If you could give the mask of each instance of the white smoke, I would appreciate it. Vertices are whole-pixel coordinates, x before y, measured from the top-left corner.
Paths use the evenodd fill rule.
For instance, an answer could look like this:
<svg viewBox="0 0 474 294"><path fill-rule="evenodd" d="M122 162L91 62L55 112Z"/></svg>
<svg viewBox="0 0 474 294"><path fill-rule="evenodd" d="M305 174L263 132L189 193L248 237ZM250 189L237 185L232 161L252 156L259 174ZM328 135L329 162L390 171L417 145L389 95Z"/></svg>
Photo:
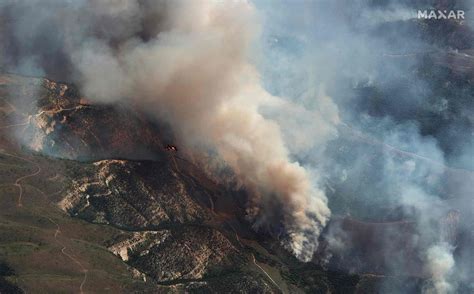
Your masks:
<svg viewBox="0 0 474 294"><path fill-rule="evenodd" d="M447 135L470 133L470 128L454 127L455 123L443 121L440 125L425 123L431 121L422 114L437 99L438 92L432 92L432 85L418 75L411 75L420 64L414 65L414 61L427 65L426 61L421 61L405 53L430 52L443 36L431 36L434 41L421 38L412 19L417 10L422 8L424 4L407 1L322 1L292 3L290 8L286 1L262 2L259 7L266 17L266 48L272 49L262 66L269 83L276 94L301 93L307 84L317 85L323 84L337 104L343 126L356 127L348 132L358 140L346 139L344 128L340 140L327 149L324 158L312 149L303 150L299 155L309 162L314 158L316 166L322 159L327 161L328 189L334 214L348 212L360 218L391 220L384 213L387 207L401 207L404 211L399 217L415 219L417 224L416 243L426 274L431 279L432 285L424 290L442 293L455 292L462 267L454 250L440 244L438 223L449 209L446 199L447 176L455 158L463 153L462 164L455 165L472 167L472 152L457 152L449 158L449 147L458 151L464 145L472 147L472 141L461 136L443 144L443 138ZM472 184L456 186L456 194L461 196L457 206L465 207L472 194ZM397 275L411 270L391 259L388 271ZM338 252L341 247L339 242L328 239L332 252ZM364 138L364 134L374 138L383 138L375 149L368 146L378 141ZM389 53L397 53L408 58L387 58ZM426 125L437 130L446 128L450 132L427 131ZM375 90L376 95L368 91L358 92L362 89ZM392 240L388 239L385 247L390 248ZM406 87L411 91L394 91ZM461 177L459 183L469 182ZM472 274L464 280L472 281ZM291 133L294 125L288 124ZM427 24L423 24L424 35ZM386 284L389 289L395 286ZM365 143L359 145L358 139ZM454 99L448 99L452 105Z"/></svg>
<svg viewBox="0 0 474 294"><path fill-rule="evenodd" d="M421 106L432 103L424 96L431 95L427 85L401 65L398 58L386 57L392 53L428 52L433 47L402 26L396 30L401 37L393 38L392 30L372 31L380 25L412 17L394 0L388 12L371 1L357 1L351 4L335 1L257 3L265 8L257 13L251 3L230 1L80 0L71 1L40 0L20 1L6 0L0 4L0 66L14 66L32 74L44 72L51 78L79 81L86 96L103 103L124 102L138 106L171 125L183 144L196 152L214 150L234 171L239 180L253 196L247 212L257 228L268 227L277 234L283 232L285 245L301 259L308 261L317 245L317 237L330 215L325 194L318 186L321 159L327 167L325 177L340 168L343 181L331 196L347 198L351 204L367 203L366 215L382 214L371 207L399 205L416 209L420 215L418 222L426 271L432 277L433 289L456 289L452 277L460 271L448 262L454 253L450 248L438 249L437 229L432 227L442 216L446 209L436 188L444 182L445 160L452 164L454 158L446 158L436 139L421 134L420 129L405 125L413 112L427 113ZM369 144L380 145L386 156L377 162L364 145L340 142L327 149L351 149L347 157L324 151L327 141L337 136L335 127L340 121L384 140L379 144L369 139ZM392 125L367 113L366 101L354 100L354 86L372 84L384 89L382 117L405 113L411 114ZM454 138L449 146L466 145L458 161L472 165L472 144ZM472 193L471 181L464 180L464 196L459 201L461 208ZM259 55L253 52L256 38L266 41ZM409 82L397 83L398 76L408 76ZM322 84L337 104L322 91ZM264 22L265 31L260 35L260 22ZM331 202L337 212L338 198ZM445 261L437 264L436 253ZM258 63L262 77L253 65ZM396 273L405 270L394 265ZM396 98L386 94L397 91ZM403 91L405 83L413 86ZM305 162L304 168L294 158ZM452 132L462 133L464 128Z"/></svg>
<svg viewBox="0 0 474 294"><path fill-rule="evenodd" d="M139 106L170 124L183 143L189 146L206 146L216 150L221 159L232 168L237 177L254 196L248 211L257 226L274 226L275 217L281 217L281 224L284 229L284 243L300 259L309 261L317 245L317 239L330 215L325 194L312 181L307 170L299 164L291 161L278 123L262 116L258 109L266 105L282 104L279 98L268 94L260 84L259 74L249 60L252 42L260 30L253 6L246 2L176 1L167 3L167 12L164 21L169 28L161 31L146 42L133 37L114 47L100 38L90 38L72 52L73 65L78 69L84 92L89 98L104 102L126 101ZM108 5L102 4L104 12L125 14L123 9L109 9ZM136 7L124 7L132 10Z"/></svg>
<svg viewBox="0 0 474 294"><path fill-rule="evenodd" d="M427 269L431 277L431 284L424 288L424 293L430 294L432 293L441 294L454 293L455 288L450 280L454 270L455 262L452 253L452 249L450 245L446 243L440 243L429 248L427 252Z"/></svg>

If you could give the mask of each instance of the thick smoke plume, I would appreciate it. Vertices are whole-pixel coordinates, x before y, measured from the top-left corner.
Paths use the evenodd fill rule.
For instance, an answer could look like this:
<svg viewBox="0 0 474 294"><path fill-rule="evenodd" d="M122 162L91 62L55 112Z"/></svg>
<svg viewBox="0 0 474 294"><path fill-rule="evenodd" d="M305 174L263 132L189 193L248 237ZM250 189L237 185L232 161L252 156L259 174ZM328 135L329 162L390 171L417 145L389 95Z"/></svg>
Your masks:
<svg viewBox="0 0 474 294"><path fill-rule="evenodd" d="M427 278L423 290L428 293L454 293L466 285L473 285L472 252L474 143L472 133L474 112L472 79L474 36L472 26L474 18L473 0L374 1L370 0L271 1L237 2L190 1L52 0L9 1L0 1L0 67L22 73L78 83L86 95L102 103L122 103L138 106L171 125L183 144L197 152L215 151L233 170L239 181L253 195L247 211L256 226L282 236L286 245L301 259L309 260L317 244L318 236L330 215L324 190L328 196L332 213L379 223L405 221L414 223L412 243L416 251L414 265L419 259L422 267L416 274ZM466 11L466 21L418 20L415 13L420 9L462 9ZM398 276L415 270L393 258L378 262L391 265L385 273ZM346 251L353 245L347 235L329 242L333 252ZM388 234L387 240L380 240L387 252L399 250L392 241L398 234ZM383 293L410 293L404 288L385 284ZM389 255L406 258L402 251ZM460 216L446 221L451 212Z"/></svg>
<svg viewBox="0 0 474 294"><path fill-rule="evenodd" d="M452 253L452 248L450 248L449 244L440 244L429 248L427 252L427 268L432 278L432 285L427 286L425 289L425 293L453 293L455 289L451 283L450 278L453 273L455 262Z"/></svg>
<svg viewBox="0 0 474 294"><path fill-rule="evenodd" d="M323 87L337 106L339 136L321 151L314 147L299 150L296 156L307 165L324 171L323 179L333 215L350 215L356 218L378 223L412 220L416 227L412 240L422 267L417 271L429 280L422 290L428 293L459 293L462 283L472 285L472 240L472 205L474 165L472 131L473 125L472 78L457 74L465 65L472 74L473 63L446 61L433 64L432 57L450 52L458 58L474 47L472 26L474 2L470 0L370 1L321 0L297 2L290 5L285 1L257 1L257 6L264 18L264 31L261 45L266 53L259 63L266 87L274 95L291 98L293 103L308 106L315 102L312 93ZM395 251L402 255L403 249L394 248L394 237L383 240L381 235L377 235L377 241L384 243L384 250L390 251L387 257L380 256L377 265L385 263L390 267L384 271L398 276L414 269L397 261ZM417 19L417 9L463 9L468 16L465 21L427 21ZM456 241L439 240L440 224L451 209L460 211L459 225L450 227L450 234L464 236ZM349 235L329 240L333 252L349 251L353 245ZM407 290L403 285L383 285L383 293L417 293L414 289ZM291 134L294 128L292 124L281 124L283 134ZM400 234L404 244L410 243L406 235ZM332 222L329 229L339 232ZM401 255L399 259L411 259Z"/></svg>
<svg viewBox="0 0 474 294"><path fill-rule="evenodd" d="M7 16L7 27L23 52L14 53L16 48L5 48L18 68L35 68L39 72L52 73L79 83L85 95L91 99L104 103L125 103L139 107L171 125L181 142L193 150L215 150L221 159L232 168L239 182L253 195L248 208L249 216L258 228L268 228L281 236L285 245L299 258L306 261L310 260L317 245L317 239L330 214L325 193L316 186L308 170L291 159L278 123L263 116L259 111L263 106L292 105L270 94L261 86L259 74L249 60L253 40L261 32L254 6L246 2L178 1L73 1L54 6L55 2L29 1L23 5L19 4L5 5L1 8ZM30 23L16 20L11 16L22 15L22 20L34 13L38 15ZM24 33L33 37L46 36L48 43L21 37ZM63 65L47 60L53 47L56 60L64 60Z"/></svg>

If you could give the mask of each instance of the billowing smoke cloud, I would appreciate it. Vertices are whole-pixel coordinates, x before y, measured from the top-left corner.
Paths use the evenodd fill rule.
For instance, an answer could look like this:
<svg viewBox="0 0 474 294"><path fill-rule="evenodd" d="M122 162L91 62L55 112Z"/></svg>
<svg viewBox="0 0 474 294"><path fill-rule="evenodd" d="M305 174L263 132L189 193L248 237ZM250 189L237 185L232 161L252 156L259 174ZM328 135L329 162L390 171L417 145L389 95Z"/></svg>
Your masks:
<svg viewBox="0 0 474 294"><path fill-rule="evenodd" d="M467 257L472 236L472 204L473 186L468 184L473 178L473 103L468 97L473 93L465 75L455 74L462 68L453 61L432 64L437 55L472 48L472 17L464 22L446 21L426 21L416 19L417 9L462 9L471 16L473 1L337 1L294 2L291 7L284 1L275 1L270 5L264 1L257 1L257 6L264 17L264 31L261 45L267 54L257 62L264 78L264 85L272 94L290 98L291 102L310 107L315 100L311 93L323 88L337 106L339 136L321 151L317 147L301 148L293 155L306 164L322 171L330 207L334 215L350 215L356 218L379 223L401 223L407 221L415 224L411 235L401 231L384 240L380 240L388 254L378 260L378 264L388 264L386 271L398 276L413 271L418 259L423 263L418 273L429 279L423 290L429 293L455 293L460 281L472 285L472 257ZM339 227L330 227L328 242L333 252L347 251L355 246ZM461 211L458 225L449 226L451 235L462 235L464 240L440 240L443 220L452 210ZM387 285L383 285L384 292L403 293L414 291ZM393 245L402 244L416 250L418 256L403 253L411 253ZM282 124L282 132L291 136L293 125ZM472 71L473 63L459 62L468 67ZM414 259L400 264L399 259ZM457 59L464 53L458 52Z"/></svg>
<svg viewBox="0 0 474 294"><path fill-rule="evenodd" d="M425 289L425 293L452 293L455 289L449 279L453 273L455 262L452 254L452 250L448 244L440 244L429 248L427 252L427 267L430 272L432 279L432 285L427 286Z"/></svg>
<svg viewBox="0 0 474 294"><path fill-rule="evenodd" d="M231 2L197 1L73 1L58 5L38 1L22 5L13 5L3 8L10 17L10 32L25 52L11 54L19 69L25 69L24 62L47 73L51 71L79 83L85 95L96 101L104 103L124 103L137 106L171 125L181 142L195 151L215 150L219 156L235 173L237 179L252 195L247 212L257 228L265 228L280 235L286 247L301 259L309 262L318 244L318 237L330 215L325 194L312 178L317 172L307 170L297 162L292 160L277 120L268 119L261 114L261 108L267 107L279 112L292 108L295 115L303 114L310 125L316 120L330 132L331 124L337 122L337 110L330 123L317 112L307 110L270 94L261 86L259 73L249 61L254 39L259 34L260 27L253 5L244 1ZM50 53L33 45L31 40L20 37L21 32L34 37L45 36L55 45L43 44L47 49L54 47L64 61L63 65L43 59ZM12 19L12 15L27 15L34 13L40 15L31 22ZM53 28L48 33L44 28Z"/></svg>
<svg viewBox="0 0 474 294"><path fill-rule="evenodd" d="M474 68L471 51L456 51L473 48L472 17L463 22L443 21L425 21L414 19L417 9L466 9L466 16L472 15L472 1L391 1L255 1L254 5L244 2L180 1L73 1L31 0L27 1L3 1L0 5L0 67L31 74L46 74L52 78L77 82L88 97L104 103L126 103L138 106L172 125L182 143L199 151L214 150L234 171L238 179L254 196L249 207L249 215L257 227L283 234L285 244L302 260L309 260L317 244L318 235L330 216L322 183L329 198L329 205L334 214L345 215L376 222L407 220L416 223L413 242L423 266L422 276L430 279L424 288L426 292L445 293L455 292L459 283L472 284L472 208L474 157L472 88L469 68ZM439 239L442 221L452 209L460 211L459 225L446 225L457 238ZM391 259L389 273L404 273L412 270ZM347 236L329 243L343 251L350 247ZM390 237L383 241L389 250L395 250ZM390 293L404 290L387 288ZM395 239L397 233L386 234Z"/></svg>

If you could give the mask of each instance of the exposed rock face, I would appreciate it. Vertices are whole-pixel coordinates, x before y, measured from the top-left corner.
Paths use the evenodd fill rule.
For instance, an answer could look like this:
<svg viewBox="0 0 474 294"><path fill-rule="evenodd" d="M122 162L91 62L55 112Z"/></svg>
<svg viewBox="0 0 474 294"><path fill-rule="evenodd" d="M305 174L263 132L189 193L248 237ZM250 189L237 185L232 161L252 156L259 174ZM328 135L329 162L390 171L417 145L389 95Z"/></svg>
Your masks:
<svg viewBox="0 0 474 294"><path fill-rule="evenodd" d="M53 209L48 201L38 212L54 211L54 217L37 216L44 231L39 233L48 246L57 246L61 252L63 241L69 241L66 253L73 252L89 270L86 287L103 286L94 269L98 250L107 249L117 257L109 255L105 267L116 262L125 268L131 281L112 279L114 287L145 293L252 293L353 292L358 283L358 277L340 273L329 274L316 264L302 264L281 247L279 242L268 235L255 233L244 220L245 192L231 192L209 178L200 166L196 166L184 155L181 148L167 148L168 144L173 144L163 132L163 128L138 117L137 113L92 104L80 95L72 86L43 79L24 78L10 75L0 75L0 107L2 123L18 125L13 136L30 149L56 158L36 156L44 170L62 165L68 166L60 172L51 169L51 182L56 181L58 173L65 182L60 184L63 190L50 192L56 195L52 199L65 212L73 217L76 227L68 230L59 220L68 222L62 213ZM88 231L92 226L98 234L109 232L99 243L89 243ZM88 227L79 233L85 242L76 242L77 236L70 240L64 236L83 226ZM38 187L39 199L48 198ZM11 140L11 148L18 148L17 141ZM26 289L35 289L35 284L26 284ZM59 252L59 260L68 258ZM25 186L29 195L33 187ZM21 102L18 97L26 99L28 103ZM67 162L58 158L74 159ZM14 149L11 153L24 152ZM77 288L83 281L78 279ZM25 171L20 170L19 179Z"/></svg>
<svg viewBox="0 0 474 294"><path fill-rule="evenodd" d="M139 230L154 229L173 224L200 223L210 218L208 210L198 205L190 196L184 183L173 170L169 168L167 162L134 162L119 160L105 160L94 163L95 168L91 177L82 179L75 183L60 205L65 211L93 222L109 224L128 230Z"/></svg>
<svg viewBox="0 0 474 294"><path fill-rule="evenodd" d="M217 230L206 227L184 226L166 230L139 232L134 232L132 237L119 242L111 246L110 251L119 256L126 262L148 276L159 282L169 282L201 279L205 276L210 276L226 272L235 272L239 265L245 265L245 258L231 242Z"/></svg>
<svg viewBox="0 0 474 294"><path fill-rule="evenodd" d="M208 209L197 204L187 191L186 183L164 162L133 162L121 160L104 160L95 163L91 178L85 178L73 184L67 195L60 203L60 207L71 214L92 222L112 225L128 231L134 231L130 238L118 242L110 246L110 250L136 269L159 282L167 282L179 280L198 280L213 272L234 271L245 262L245 256L235 248L229 240L215 228L205 224L212 217Z"/></svg>
<svg viewBox="0 0 474 294"><path fill-rule="evenodd" d="M133 232L132 236L109 247L109 248L114 254L119 256L123 261L128 261L131 255L139 253L140 257L141 256L148 253L151 247L158 245L164 241L170 236L170 232L167 230L162 230L160 231L155 231Z"/></svg>
<svg viewBox="0 0 474 294"><path fill-rule="evenodd" d="M166 137L163 133L164 128L160 128L133 112L124 108L93 105L86 98L80 97L78 92L74 86L55 82L47 79L31 78L24 78L12 75L2 75L2 82L7 85L5 89L5 95L11 97L12 105L16 111L17 117L12 117L12 123L25 123L25 127L17 134L23 144L35 151L55 157L79 160L94 160L108 158L155 159L158 155L157 150L161 150L164 144L161 140ZM17 95L23 99L16 99Z"/></svg>
<svg viewBox="0 0 474 294"><path fill-rule="evenodd" d="M130 257L130 264L160 282L165 282L179 280L196 280L204 277L238 270L239 264L243 265L245 260L242 255L230 242L228 239L215 229L202 227L183 227L159 233L166 235L164 239L148 248Z"/></svg>
<svg viewBox="0 0 474 294"><path fill-rule="evenodd" d="M196 167L188 168L179 166L175 157L176 150L167 150L165 146L171 142L164 140L163 129L132 112L93 104L78 94L73 86L44 79L33 79L4 74L0 79L0 93L6 102L2 104L2 113L8 112L8 123L22 126L14 137L31 150L56 157L77 160L98 161L81 164L81 168L71 171L72 182L63 193L58 205L66 213L96 224L112 226L124 232L117 237L105 241L110 251L129 266L131 277L156 286L157 291L182 292L237 292L276 293L280 291L261 270L255 270L251 264L251 253L236 242L236 234L225 229L222 221L213 210L213 193L223 193ZM29 102L15 104L16 97L24 97ZM153 159L147 161L133 159Z"/></svg>

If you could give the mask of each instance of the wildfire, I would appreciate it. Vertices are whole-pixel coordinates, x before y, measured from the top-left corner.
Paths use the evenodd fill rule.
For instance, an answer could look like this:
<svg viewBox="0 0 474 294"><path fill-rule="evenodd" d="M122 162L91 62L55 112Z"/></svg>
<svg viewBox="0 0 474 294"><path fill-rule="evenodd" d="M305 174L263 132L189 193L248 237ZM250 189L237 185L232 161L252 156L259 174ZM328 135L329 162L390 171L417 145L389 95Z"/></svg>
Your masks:
<svg viewBox="0 0 474 294"><path fill-rule="evenodd" d="M176 152L178 151L177 147L173 145L169 145L169 143L165 148L165 150L169 151Z"/></svg>

